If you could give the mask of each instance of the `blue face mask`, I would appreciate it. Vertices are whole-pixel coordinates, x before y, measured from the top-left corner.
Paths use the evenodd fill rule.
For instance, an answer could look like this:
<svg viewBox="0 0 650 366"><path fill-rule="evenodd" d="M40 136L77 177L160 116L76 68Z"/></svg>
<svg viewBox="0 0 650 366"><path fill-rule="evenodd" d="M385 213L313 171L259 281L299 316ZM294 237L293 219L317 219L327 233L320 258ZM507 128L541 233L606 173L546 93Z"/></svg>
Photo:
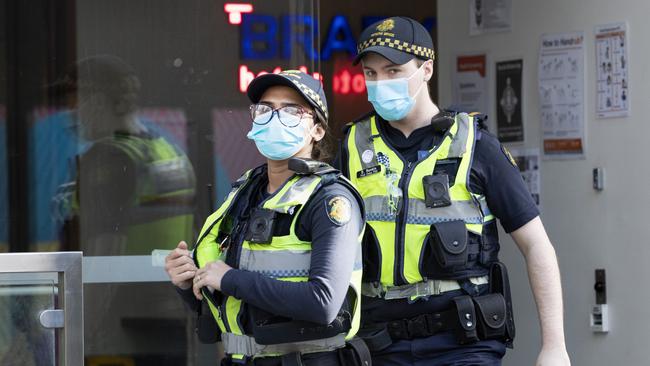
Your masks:
<svg viewBox="0 0 650 366"><path fill-rule="evenodd" d="M284 160L293 156L305 145L306 139L305 127L299 117L279 111L277 112L269 112L274 114L269 122L264 124L258 124L269 120L268 114L264 114L256 119L251 130L247 135L248 138L254 141L260 153L271 160ZM281 117L286 124L294 127L288 127L281 123L279 119L279 113L283 113Z"/></svg>
<svg viewBox="0 0 650 366"><path fill-rule="evenodd" d="M403 78L374 81L366 81L367 92L369 101L373 106L376 112L384 119L388 121L393 121L400 120L407 116L415 104L415 98L418 94L424 84L423 82L414 95L410 97L409 90L409 80L418 73L424 64L408 78Z"/></svg>

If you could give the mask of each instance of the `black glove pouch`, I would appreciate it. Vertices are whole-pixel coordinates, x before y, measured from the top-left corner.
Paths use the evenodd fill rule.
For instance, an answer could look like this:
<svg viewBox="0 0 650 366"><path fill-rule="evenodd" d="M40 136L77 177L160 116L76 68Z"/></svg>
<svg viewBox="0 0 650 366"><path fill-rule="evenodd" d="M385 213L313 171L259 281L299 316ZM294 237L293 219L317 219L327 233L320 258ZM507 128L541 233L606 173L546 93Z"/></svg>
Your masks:
<svg viewBox="0 0 650 366"><path fill-rule="evenodd" d="M201 301L198 306L195 332L197 335L200 342L204 344L213 344L221 340L221 331L212 314L208 309L206 312L205 306L207 309L207 301ZM212 303L216 305L217 301L212 295L211 299ZM204 294L209 292L206 288Z"/></svg>
<svg viewBox="0 0 650 366"><path fill-rule="evenodd" d="M478 335L481 340L492 340L490 339L502 340L504 337L506 329L506 303L504 298L501 294L496 293L472 298L475 304L477 317L477 327Z"/></svg>
<svg viewBox="0 0 650 366"><path fill-rule="evenodd" d="M443 222L432 224L430 228L429 243L438 264L444 269L452 268L458 266L465 266L467 263L467 256L468 233L464 220L455 220L457 221Z"/></svg>
<svg viewBox="0 0 650 366"><path fill-rule="evenodd" d="M512 299L511 295L508 275L506 267L502 262L494 262L490 267L489 281L491 294L501 294L505 301L506 310L505 339L506 345L511 348L512 348L515 335L515 326L513 312Z"/></svg>
<svg viewBox="0 0 650 366"><path fill-rule="evenodd" d="M460 345L463 344L473 343L479 340L477 330L477 320L474 303L469 295L462 295L452 299L458 316L458 325L455 329L456 337Z"/></svg>

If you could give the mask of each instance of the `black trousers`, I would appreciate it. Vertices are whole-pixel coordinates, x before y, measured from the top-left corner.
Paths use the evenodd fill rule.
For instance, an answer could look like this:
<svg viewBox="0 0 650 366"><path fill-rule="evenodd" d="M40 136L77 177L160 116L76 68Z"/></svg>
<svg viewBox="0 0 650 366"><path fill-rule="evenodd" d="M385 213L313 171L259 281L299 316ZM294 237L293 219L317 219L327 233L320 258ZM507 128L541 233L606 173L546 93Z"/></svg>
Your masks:
<svg viewBox="0 0 650 366"><path fill-rule="evenodd" d="M347 357L345 354L348 350L346 349L334 351L301 355L303 366L342 366L353 365L353 363L346 362ZM230 357L226 357L221 362L221 366L237 366L241 365L250 366L282 366L282 357L268 357L252 359L245 363L239 363L237 360L233 361Z"/></svg>

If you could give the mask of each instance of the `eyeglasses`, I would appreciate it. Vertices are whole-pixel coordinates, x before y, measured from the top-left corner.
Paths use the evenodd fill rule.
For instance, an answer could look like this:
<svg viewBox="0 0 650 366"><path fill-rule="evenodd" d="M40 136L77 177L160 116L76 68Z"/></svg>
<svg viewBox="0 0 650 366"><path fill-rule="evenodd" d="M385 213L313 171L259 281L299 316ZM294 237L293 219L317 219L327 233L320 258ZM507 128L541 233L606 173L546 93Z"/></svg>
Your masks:
<svg viewBox="0 0 650 366"><path fill-rule="evenodd" d="M267 104L256 104L251 104L250 109L251 117L254 123L260 125L264 125L270 122L274 113L277 113L280 121L285 127L295 127L299 125L302 120L302 117L306 115L313 117L313 113L300 106L292 105L288 105L275 109L268 105ZM289 118L291 117L298 117L296 118Z"/></svg>

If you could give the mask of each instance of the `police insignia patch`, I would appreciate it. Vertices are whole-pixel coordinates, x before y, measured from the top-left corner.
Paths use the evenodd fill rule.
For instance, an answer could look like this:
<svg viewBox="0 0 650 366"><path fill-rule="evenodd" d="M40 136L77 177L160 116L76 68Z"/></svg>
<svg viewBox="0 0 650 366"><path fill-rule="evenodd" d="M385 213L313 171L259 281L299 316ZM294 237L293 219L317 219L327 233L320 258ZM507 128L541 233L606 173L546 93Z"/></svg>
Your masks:
<svg viewBox="0 0 650 366"><path fill-rule="evenodd" d="M383 32L385 32L393 29L395 25L395 24L394 20L389 18L385 20L376 27L377 30Z"/></svg>
<svg viewBox="0 0 650 366"><path fill-rule="evenodd" d="M351 218L351 205L350 201L346 198L342 196L335 196L326 201L326 210L329 218L335 225L342 226L349 222Z"/></svg>
<svg viewBox="0 0 650 366"><path fill-rule="evenodd" d="M501 149L505 156L507 157L510 162L514 167L518 167L516 161L510 152L505 146L501 145Z"/></svg>

